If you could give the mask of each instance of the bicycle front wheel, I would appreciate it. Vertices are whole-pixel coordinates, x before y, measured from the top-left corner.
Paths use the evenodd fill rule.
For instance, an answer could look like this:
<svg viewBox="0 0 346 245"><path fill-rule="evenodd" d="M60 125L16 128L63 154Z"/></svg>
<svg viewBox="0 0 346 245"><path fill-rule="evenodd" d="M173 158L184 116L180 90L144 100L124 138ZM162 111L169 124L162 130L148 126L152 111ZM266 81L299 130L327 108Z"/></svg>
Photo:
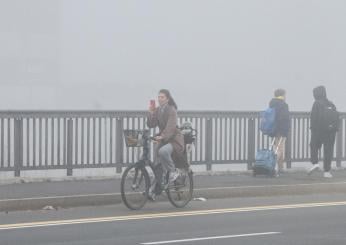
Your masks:
<svg viewBox="0 0 346 245"><path fill-rule="evenodd" d="M174 185L168 187L166 191L168 198L172 205L178 208L180 208L184 207L191 201L193 193L193 174L192 170L188 170L190 171L184 171L178 178L174 183Z"/></svg>
<svg viewBox="0 0 346 245"><path fill-rule="evenodd" d="M145 204L147 202L150 183L148 172L144 166L133 165L126 168L122 176L121 183L121 197L123 202L129 209L133 210L137 210L142 208Z"/></svg>

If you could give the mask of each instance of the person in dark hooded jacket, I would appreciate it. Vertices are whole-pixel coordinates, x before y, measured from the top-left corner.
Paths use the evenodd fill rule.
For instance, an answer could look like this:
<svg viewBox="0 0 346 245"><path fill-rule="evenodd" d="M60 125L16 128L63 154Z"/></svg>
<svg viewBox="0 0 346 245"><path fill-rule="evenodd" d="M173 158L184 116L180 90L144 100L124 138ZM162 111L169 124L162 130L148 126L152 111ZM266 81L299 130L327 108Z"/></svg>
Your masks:
<svg viewBox="0 0 346 245"><path fill-rule="evenodd" d="M330 172L333 153L335 141L336 132L338 129L338 125L330 128L326 127L324 122L326 117L325 112L327 107L328 108L336 112L336 107L332 102L328 100L325 86L319 86L313 89L313 95L315 100L313 104L310 116L310 122L311 138L310 142L311 154L311 161L313 165L309 170L307 174L311 174L314 171L319 169L318 158L318 154L323 144L324 156L323 162L324 164L324 177L331 178L332 176ZM338 124L338 118L335 123Z"/></svg>
<svg viewBox="0 0 346 245"><path fill-rule="evenodd" d="M274 146L273 144L274 149L277 149L277 159L278 173L282 172L284 168L285 154L285 142L289 132L290 128L290 124L289 109L288 105L285 101L286 93L284 89L278 89L274 91L274 98L270 100L269 107L271 108L275 108L275 115L274 134L273 132L274 138Z"/></svg>

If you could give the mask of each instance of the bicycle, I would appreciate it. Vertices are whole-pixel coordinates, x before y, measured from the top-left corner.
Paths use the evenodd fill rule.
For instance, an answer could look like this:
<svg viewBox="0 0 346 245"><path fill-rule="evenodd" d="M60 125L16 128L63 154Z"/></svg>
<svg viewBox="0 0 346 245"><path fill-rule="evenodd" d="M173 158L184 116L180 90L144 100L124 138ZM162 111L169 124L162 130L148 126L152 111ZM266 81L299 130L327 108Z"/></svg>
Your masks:
<svg viewBox="0 0 346 245"><path fill-rule="evenodd" d="M167 184L163 186L159 180L164 179L165 183L168 183L168 173L164 177L149 158L150 142L154 138L149 135L149 130L124 130L125 142L127 147L143 147L143 152L142 157L135 163L127 167L122 174L121 183L121 197L124 204L131 210L137 210L142 208L151 197L148 192L150 188L158 195L165 191L170 202L174 206L178 208L184 207L191 201L193 192L193 173L189 166L190 166L190 156L193 144L197 135L192 133L197 131L191 128L193 127L187 129L185 123L181 129L186 139L184 156L187 163L184 168L179 168L180 176L174 182L172 185ZM153 174L153 178L151 181L148 169L150 169Z"/></svg>

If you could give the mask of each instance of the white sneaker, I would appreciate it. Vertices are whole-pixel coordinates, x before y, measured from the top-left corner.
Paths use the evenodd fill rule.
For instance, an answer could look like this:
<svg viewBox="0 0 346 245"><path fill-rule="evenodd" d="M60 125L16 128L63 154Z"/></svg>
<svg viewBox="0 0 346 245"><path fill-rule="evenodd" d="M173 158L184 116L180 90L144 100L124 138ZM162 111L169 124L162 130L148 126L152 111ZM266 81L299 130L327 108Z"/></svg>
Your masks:
<svg viewBox="0 0 346 245"><path fill-rule="evenodd" d="M319 165L318 164L314 164L308 171L308 175L312 174L314 171L319 170Z"/></svg>
<svg viewBox="0 0 346 245"><path fill-rule="evenodd" d="M176 170L172 172L170 172L169 177L169 183L172 183L179 177L180 173Z"/></svg>
<svg viewBox="0 0 346 245"><path fill-rule="evenodd" d="M329 172L324 172L324 176L323 174L324 178L332 178L333 177L331 173Z"/></svg>

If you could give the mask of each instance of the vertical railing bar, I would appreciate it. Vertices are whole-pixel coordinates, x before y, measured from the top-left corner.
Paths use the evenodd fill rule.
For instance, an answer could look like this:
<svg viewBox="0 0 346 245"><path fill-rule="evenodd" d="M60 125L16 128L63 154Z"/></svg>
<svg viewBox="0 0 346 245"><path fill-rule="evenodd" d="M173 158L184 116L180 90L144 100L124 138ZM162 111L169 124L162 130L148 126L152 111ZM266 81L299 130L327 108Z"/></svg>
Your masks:
<svg viewBox="0 0 346 245"><path fill-rule="evenodd" d="M298 158L301 159L301 118L297 118L298 122Z"/></svg>
<svg viewBox="0 0 346 245"><path fill-rule="evenodd" d="M307 128L306 125L306 119L304 118L302 118L302 131L303 129L302 136L302 158L305 159L306 157L305 147L306 143L305 145L306 135Z"/></svg>
<svg viewBox="0 0 346 245"><path fill-rule="evenodd" d="M75 123L75 151L74 149L75 155L75 160L74 160L76 167L78 164L78 156L79 150L78 152L79 146L78 134L79 128L79 119L77 116L74 121Z"/></svg>
<svg viewBox="0 0 346 245"><path fill-rule="evenodd" d="M134 129L139 129L139 127L137 125L138 119L137 121L138 117L133 117L132 120L132 127L136 128ZM135 153L135 148L133 152L132 150L132 160L135 161L136 159L135 160L136 155ZM138 148L136 149L137 151L138 149Z"/></svg>
<svg viewBox="0 0 346 245"><path fill-rule="evenodd" d="M222 160L226 160L223 158L222 147L223 149L222 145L223 137L222 131L223 133L223 123L224 117L220 117L219 119L220 127L220 131L219 138L220 136L219 144L220 142L219 153L219 159Z"/></svg>
<svg viewBox="0 0 346 245"><path fill-rule="evenodd" d="M30 163L30 118L29 116L26 120L26 158L27 164L29 167Z"/></svg>
<svg viewBox="0 0 346 245"><path fill-rule="evenodd" d="M73 152L72 154L73 146L73 120L72 118L68 118L67 125L67 132L66 137L67 147L66 145L67 151L67 157L66 161L67 171L67 176L72 176L73 174Z"/></svg>
<svg viewBox="0 0 346 245"><path fill-rule="evenodd" d="M4 165L4 153L5 151L4 148L5 150L4 145L4 118L1 118L1 166L3 169Z"/></svg>
<svg viewBox="0 0 346 245"><path fill-rule="evenodd" d="M45 166L48 166L48 117L46 117L45 120ZM27 132L27 137L29 137L29 132Z"/></svg>
<svg viewBox="0 0 346 245"><path fill-rule="evenodd" d="M110 118L110 143L109 147L110 157L110 163L113 163L113 119L115 118L111 117Z"/></svg>
<svg viewBox="0 0 346 245"><path fill-rule="evenodd" d="M96 119L97 118L93 117L93 164L96 164Z"/></svg>
<svg viewBox="0 0 346 245"><path fill-rule="evenodd" d="M104 163L110 163L107 158L108 158L108 136L107 138L108 134L108 126L107 121L108 123L108 117L106 116L104 116L104 124L103 122L104 126L104 155L103 153L104 159Z"/></svg>
<svg viewBox="0 0 346 245"><path fill-rule="evenodd" d="M293 135L295 148L294 146L294 157L295 159L299 159L297 146L296 142L297 140L297 127L298 129L297 122L297 118L294 118L294 133Z"/></svg>
<svg viewBox="0 0 346 245"><path fill-rule="evenodd" d="M245 159L244 154L245 152L246 154L246 145L245 147L246 141L246 134L245 130L247 130L246 123L246 118L243 116L242 115L240 119L241 121L241 127L242 127L240 132L241 134L241 141L240 139L241 145L240 143L241 148L239 152L240 154L240 160L244 160Z"/></svg>
<svg viewBox="0 0 346 245"><path fill-rule="evenodd" d="M295 119L293 116L292 121L292 127L291 131L292 131L291 137L292 135L291 140L291 160L294 161L296 159L295 154L295 145L294 143L295 139L294 135L295 137Z"/></svg>
<svg viewBox="0 0 346 245"><path fill-rule="evenodd" d="M98 154L99 152L99 164L102 164L102 158L101 160L102 150L102 118L100 115L99 120L99 135L98 139L99 137L98 143L99 149Z"/></svg>
<svg viewBox="0 0 346 245"><path fill-rule="evenodd" d="M307 132L306 143L307 141L306 148L307 156L309 159L310 151L309 147L310 137L310 121L308 117L307 119Z"/></svg>
<svg viewBox="0 0 346 245"><path fill-rule="evenodd" d="M199 138L200 144L200 158L201 160L205 160L206 159L202 156L205 156L205 147L202 147L206 145L205 142L204 135L205 137L206 131L205 124L205 120L207 120L205 117L204 120L202 118L200 124L201 126L200 131L200 135L199 133L200 139Z"/></svg>
<svg viewBox="0 0 346 245"><path fill-rule="evenodd" d="M248 147L246 147L248 138L246 134L248 127L248 123L247 118L243 117L243 151L242 151L243 153L242 160L245 160L247 157L247 151L250 150L246 148Z"/></svg>
<svg viewBox="0 0 346 245"><path fill-rule="evenodd" d="M86 164L84 162L84 149L85 145L84 138L84 133L85 129L84 131L85 127L84 129L85 118L83 116L81 119L81 165L82 165Z"/></svg>
<svg viewBox="0 0 346 245"><path fill-rule="evenodd" d="M241 155L242 157L241 153L242 143L241 145L242 139L242 118L240 115L238 118L239 125L238 136L239 136L238 139L238 144L237 142L238 148L237 150L238 156L237 160L240 161L241 159Z"/></svg>
<svg viewBox="0 0 346 245"><path fill-rule="evenodd" d="M229 152L227 150L229 146L229 129L228 125L229 117L225 117L225 141L224 146L225 158L226 160L230 160L229 156Z"/></svg>
<svg viewBox="0 0 346 245"><path fill-rule="evenodd" d="M130 156L129 147L126 147L126 160L128 164L130 162L129 159ZM129 117L126 117L126 128L129 129L130 129L129 126Z"/></svg>
<svg viewBox="0 0 346 245"><path fill-rule="evenodd" d="M231 114L229 122L229 130L230 128L229 137L230 140L229 145L229 155L230 155L229 157L230 161L233 160L234 155L233 154L232 147L233 147L232 143L233 137L233 117Z"/></svg>
<svg viewBox="0 0 346 245"><path fill-rule="evenodd" d="M115 140L116 140L115 144L115 148L116 152L115 154L116 160L115 158L116 164L116 171L117 173L121 173L122 169L121 164L125 163L124 162L123 155L124 151L123 130L123 118L117 117L116 120L116 126L115 130L116 136Z"/></svg>
<svg viewBox="0 0 346 245"><path fill-rule="evenodd" d="M239 122L239 129L238 133L239 131L238 146L238 160L241 160L241 152L242 148L241 150L242 146L241 148L242 136L242 128L243 124L242 126L243 118L241 117L238 118Z"/></svg>
<svg viewBox="0 0 346 245"><path fill-rule="evenodd" d="M206 165L207 171L213 170L212 169L212 163L213 159L212 154L212 147L213 135L212 137L213 131L213 119L211 118L206 118L206 141L205 147L207 148L205 149L206 155Z"/></svg>
<svg viewBox="0 0 346 245"><path fill-rule="evenodd" d="M42 153L43 155L42 146L42 118L39 118L39 166L42 166Z"/></svg>
<svg viewBox="0 0 346 245"><path fill-rule="evenodd" d="M346 154L345 150L346 146L346 142L345 131L346 133L345 126L345 121L343 117L341 121L341 125L340 129L342 130L342 140L343 138L342 143L343 144L342 151L343 151L342 154L342 159L345 160Z"/></svg>
<svg viewBox="0 0 346 245"><path fill-rule="evenodd" d="M234 160L237 160L237 150L238 134L238 118L236 117L234 117L234 145L233 152Z"/></svg>
<svg viewBox="0 0 346 245"><path fill-rule="evenodd" d="M132 117L131 119L132 125L132 129L140 129L136 126L136 122L137 118L136 117ZM138 149L134 148L133 148L131 153L131 157L133 162L135 161L135 151Z"/></svg>
<svg viewBox="0 0 346 245"><path fill-rule="evenodd" d="M255 151L259 150L260 148L261 150L261 132L262 131L258 130L259 126L259 120L257 116L256 120L255 124L256 124L255 128L257 133L256 132L257 138L257 148L255 148Z"/></svg>
<svg viewBox="0 0 346 245"><path fill-rule="evenodd" d="M34 117L33 120L33 166L35 167L37 166L36 159L36 122L37 118Z"/></svg>
<svg viewBox="0 0 346 245"><path fill-rule="evenodd" d="M217 151L218 147L217 138L217 125L218 121L217 116L216 118L212 118L210 119L212 123L213 127L211 127L211 139L214 138L212 142L210 143L214 145L214 147L213 151L211 151L212 153L211 157L212 161L217 161Z"/></svg>
<svg viewBox="0 0 346 245"><path fill-rule="evenodd" d="M192 160L191 158L191 163L193 158L195 161L198 159L198 150L197 143L196 141L194 147L194 152ZM199 125L198 127L199 124L198 117L195 117L194 119L193 128L198 129ZM197 138L198 140L198 137Z"/></svg>
<svg viewBox="0 0 346 245"><path fill-rule="evenodd" d="M61 150L61 127L60 129L61 125L61 119L59 116L57 119L58 124L57 127L58 127L57 130L57 135L58 139L56 140L58 140L57 145L57 165L60 166L61 164L61 156L60 158Z"/></svg>
<svg viewBox="0 0 346 245"><path fill-rule="evenodd" d="M11 164L11 118L9 118L7 119L8 123L8 132L7 137L8 135L7 139L8 143L8 166L12 165Z"/></svg>
<svg viewBox="0 0 346 245"><path fill-rule="evenodd" d="M55 143L54 145L55 141L55 135L54 131L55 127L54 119L56 118L52 117L51 120L51 161L50 166L54 166L54 151L55 153L54 149Z"/></svg>
<svg viewBox="0 0 346 245"><path fill-rule="evenodd" d="M64 127L63 134L63 148L64 154L63 152L64 160L64 165L68 166L67 165L68 161L67 157L67 153L68 143L67 144L68 136L67 137L68 129L68 124L67 120L68 120L65 116L63 119L63 129Z"/></svg>
<svg viewBox="0 0 346 245"><path fill-rule="evenodd" d="M262 133L261 136L262 136L261 139L261 148L265 148L265 137Z"/></svg>
<svg viewBox="0 0 346 245"><path fill-rule="evenodd" d="M87 151L86 149L87 153L87 164L90 164L90 117L88 117L87 120Z"/></svg>
<svg viewBox="0 0 346 245"><path fill-rule="evenodd" d="M210 143L214 146L214 150L213 150L211 155L212 157L212 161L217 161L217 151L218 147L217 138L217 125L218 121L217 117L210 119L212 123L211 125L215 126L213 127L211 127L211 139L214 138L212 142Z"/></svg>

